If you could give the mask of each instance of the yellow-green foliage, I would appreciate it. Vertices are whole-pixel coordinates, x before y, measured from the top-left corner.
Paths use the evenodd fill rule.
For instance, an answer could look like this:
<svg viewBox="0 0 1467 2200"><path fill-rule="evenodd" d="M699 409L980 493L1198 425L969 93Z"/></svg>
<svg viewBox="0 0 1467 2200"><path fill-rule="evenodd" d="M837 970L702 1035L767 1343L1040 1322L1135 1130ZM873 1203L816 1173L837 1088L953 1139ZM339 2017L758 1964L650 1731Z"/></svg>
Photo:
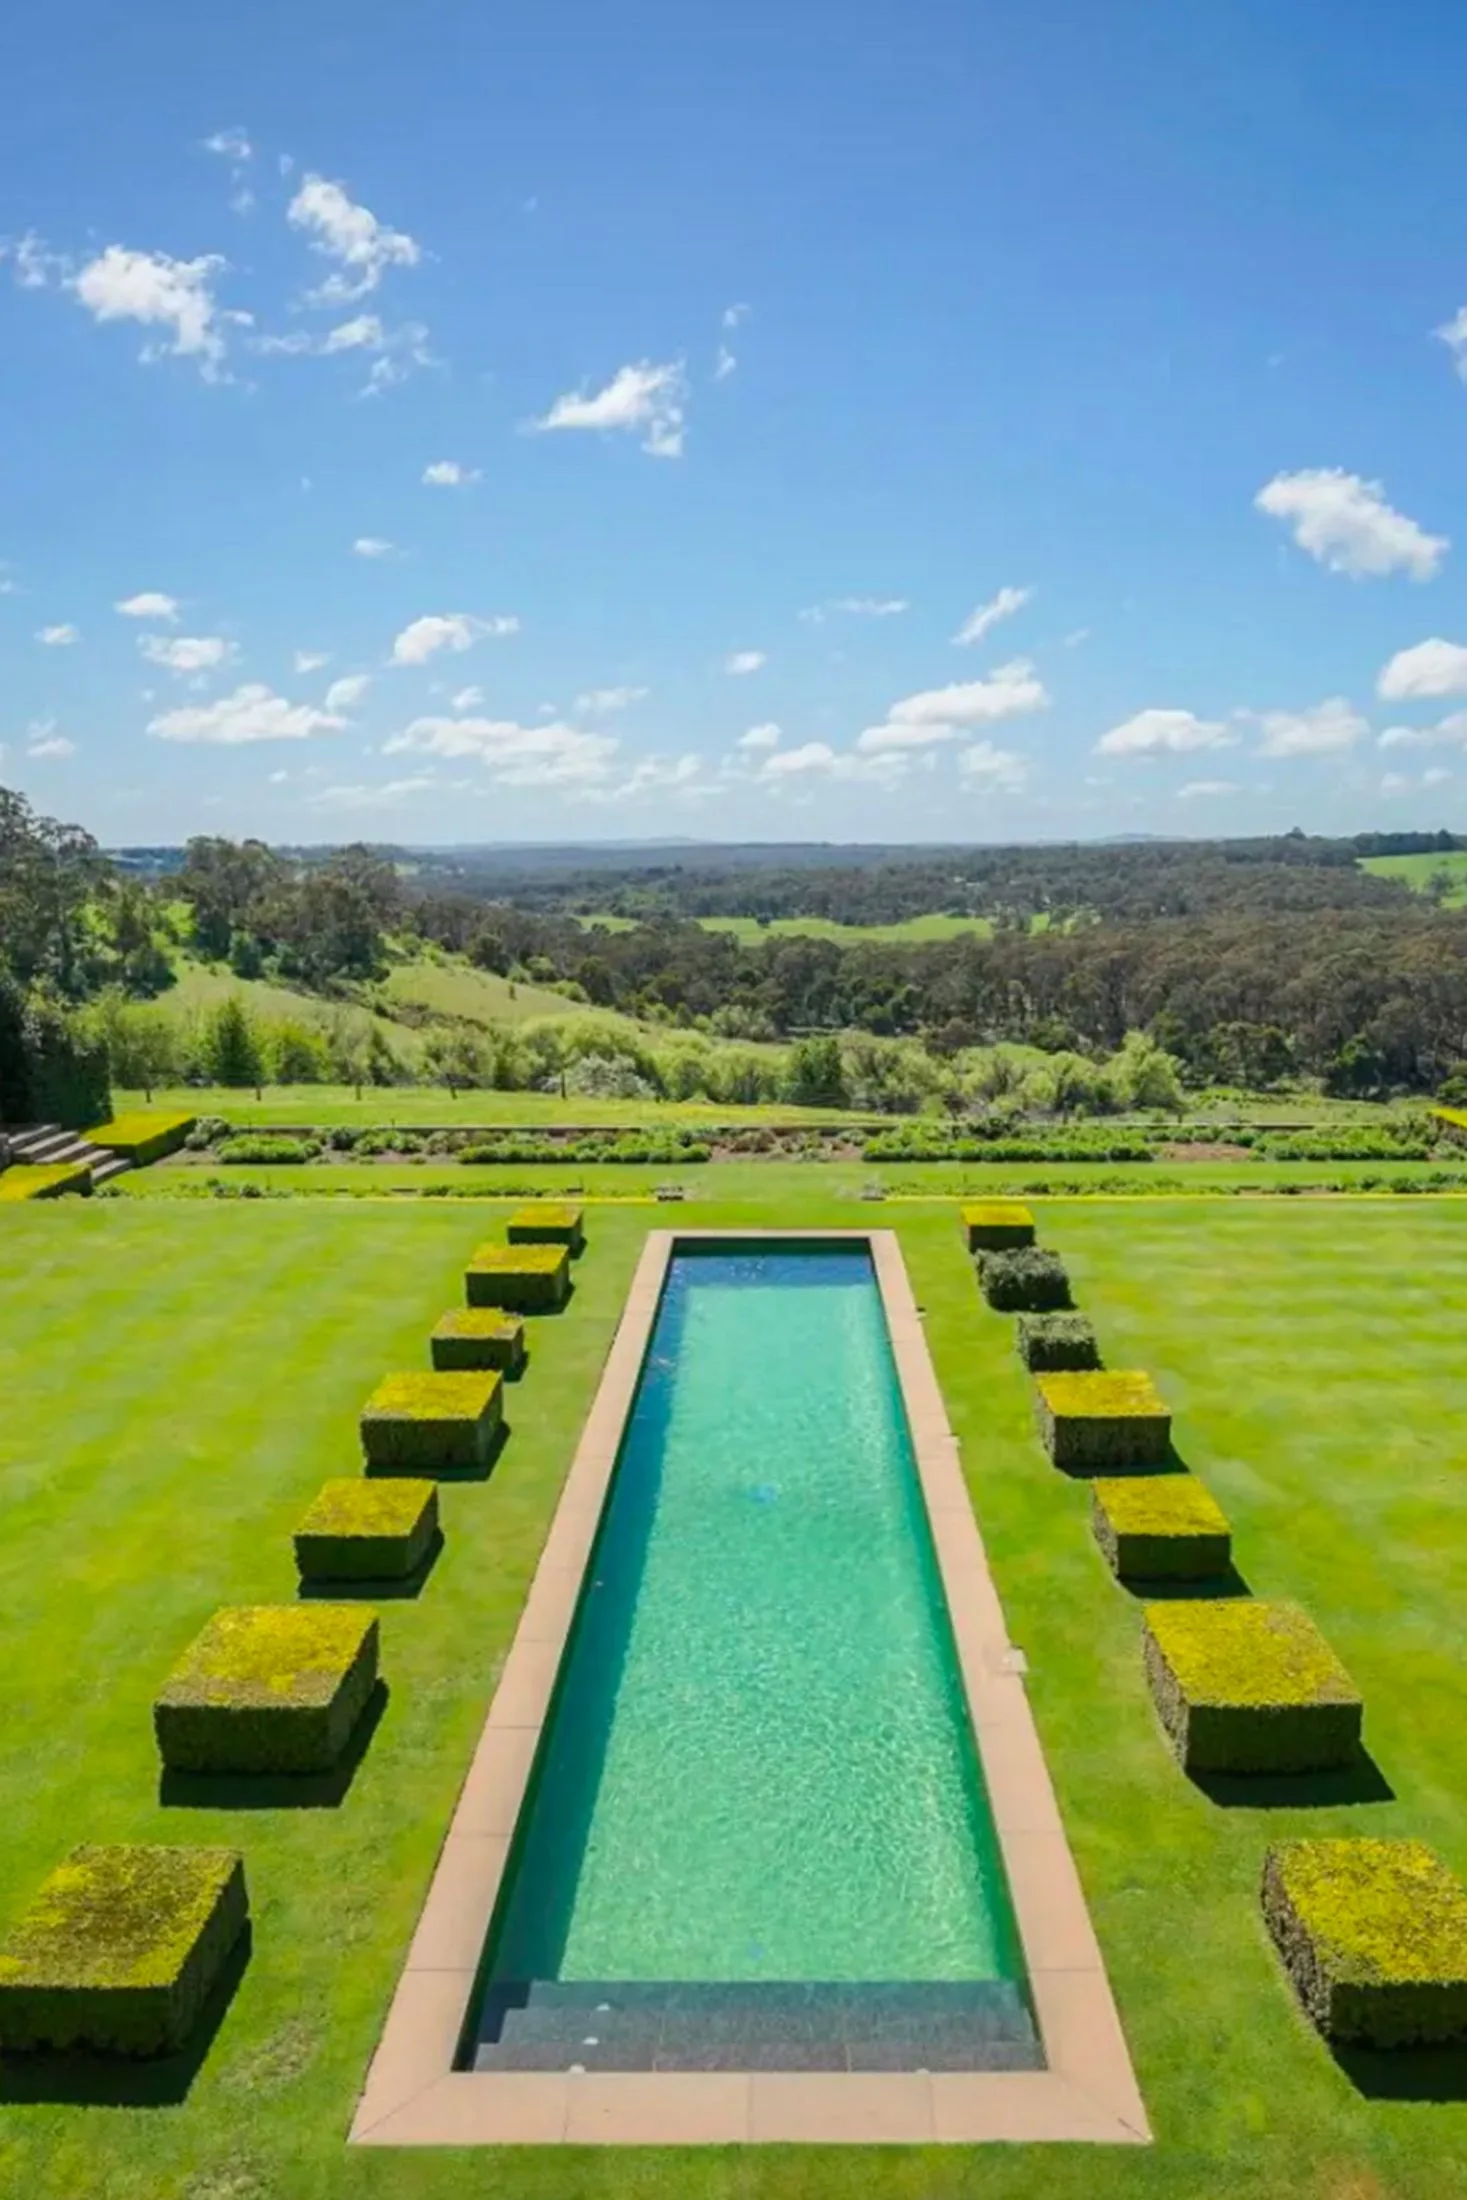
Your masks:
<svg viewBox="0 0 1467 2200"><path fill-rule="evenodd" d="M516 1210L509 1219L506 1232L509 1242L514 1245L539 1244L564 1245L575 1255L585 1247L582 1207L573 1204L537 1201Z"/></svg>
<svg viewBox="0 0 1467 2200"><path fill-rule="evenodd" d="M525 1362L524 1324L520 1319L492 1308L466 1308L447 1311L436 1323L430 1338L430 1350L434 1368L442 1371L488 1369L517 1375Z"/></svg>
<svg viewBox="0 0 1467 2200"><path fill-rule="evenodd" d="M90 1193L92 1186L90 1166L86 1162L50 1164L15 1164L0 1172L0 1203L55 1197L68 1192Z"/></svg>
<svg viewBox="0 0 1467 2200"><path fill-rule="evenodd" d="M1053 1415L1067 1419L1095 1418L1108 1419L1169 1418L1169 1412L1150 1375L1141 1371L1112 1371L1090 1370L1050 1372L1036 1377L1036 1388Z"/></svg>
<svg viewBox="0 0 1467 2200"><path fill-rule="evenodd" d="M493 1370L394 1373L384 1378L363 1407L359 1428L368 1472L403 1475L471 1471L488 1467L494 1436L502 1420L502 1376Z"/></svg>
<svg viewBox="0 0 1467 2200"><path fill-rule="evenodd" d="M1205 1579L1226 1573L1231 1557L1230 1529L1225 1515L1204 1484L1188 1474L1166 1474L1097 1479L1092 1485L1092 1526L1099 1546L1117 1575L1130 1579Z"/></svg>
<svg viewBox="0 0 1467 2200"><path fill-rule="evenodd" d="M1145 1666L1159 1717L1186 1769L1200 1772L1297 1773L1348 1764L1358 1751L1363 1706L1349 1675L1308 1616L1296 1606L1226 1598L1153 1604L1145 1608Z"/></svg>
<svg viewBox="0 0 1467 2200"><path fill-rule="evenodd" d="M965 1205L959 1211L966 1244L970 1250L1002 1250L1020 1248L1034 1244L1035 1228L1031 1211L1020 1202L996 1200Z"/></svg>
<svg viewBox="0 0 1467 2200"><path fill-rule="evenodd" d="M524 1311L547 1311L563 1305L569 1290L569 1250L561 1243L500 1245L490 1242L477 1248L465 1272L465 1296L470 1307L498 1307Z"/></svg>
<svg viewBox="0 0 1467 2200"><path fill-rule="evenodd" d="M227 1608L218 1612L185 1653L154 1704L154 1724L163 1761L171 1771L238 1773L324 1771L338 1758L377 1681L378 1616L365 1606L308 1604L290 1606Z"/></svg>
<svg viewBox="0 0 1467 2200"><path fill-rule="evenodd" d="M365 1580L398 1578L413 1572L426 1555L439 1527L437 1485L428 1479L398 1477L341 1478L326 1482L300 1523L293 1538L297 1564L303 1580Z"/></svg>
<svg viewBox="0 0 1467 2200"><path fill-rule="evenodd" d="M1166 1463L1170 1449L1171 1415L1149 1375L1140 1371L1048 1371L1035 1376L1036 1410L1042 1437L1053 1463L1064 1471L1080 1474L1122 1474Z"/></svg>
<svg viewBox="0 0 1467 2200"><path fill-rule="evenodd" d="M1467 1111L1450 1107L1438 1106L1429 1110L1430 1115L1453 1133L1467 1134Z"/></svg>
<svg viewBox="0 0 1467 2200"><path fill-rule="evenodd" d="M160 1110L153 1112L139 1111L110 1121L85 1133L90 1142L120 1155L137 1167L145 1166L182 1146L197 1119L194 1115Z"/></svg>
<svg viewBox="0 0 1467 2200"><path fill-rule="evenodd" d="M0 1949L0 2045L12 2049L86 2047L136 2054L157 2054L180 2045L248 1916L242 1857L228 1847L85 1844L51 1873Z"/></svg>
<svg viewBox="0 0 1467 2200"><path fill-rule="evenodd" d="M386 1375L368 1400L365 1412L374 1416L399 1420L431 1421L468 1419L476 1421L493 1405L500 1391L500 1377L493 1371L416 1371Z"/></svg>
<svg viewBox="0 0 1467 2200"><path fill-rule="evenodd" d="M1262 1893L1265 1918L1306 2011L1329 2037L1384 2047L1442 2042L1467 2032L1467 1890L1433 1849L1420 1841L1363 1839L1291 1840L1273 1845L1265 1862Z"/></svg>

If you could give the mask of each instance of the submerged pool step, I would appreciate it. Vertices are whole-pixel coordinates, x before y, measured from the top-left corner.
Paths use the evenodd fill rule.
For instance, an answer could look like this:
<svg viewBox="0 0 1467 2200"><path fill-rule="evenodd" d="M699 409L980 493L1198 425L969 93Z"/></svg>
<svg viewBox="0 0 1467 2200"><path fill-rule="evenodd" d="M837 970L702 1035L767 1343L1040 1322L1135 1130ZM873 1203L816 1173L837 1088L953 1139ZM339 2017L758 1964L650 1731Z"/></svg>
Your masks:
<svg viewBox="0 0 1467 2200"><path fill-rule="evenodd" d="M590 2069L1030 2070L1044 2065L1037 2034L1021 1989L1010 1981L851 1984L583 1982L537 1981L490 1988L473 2063L475 2069Z"/></svg>

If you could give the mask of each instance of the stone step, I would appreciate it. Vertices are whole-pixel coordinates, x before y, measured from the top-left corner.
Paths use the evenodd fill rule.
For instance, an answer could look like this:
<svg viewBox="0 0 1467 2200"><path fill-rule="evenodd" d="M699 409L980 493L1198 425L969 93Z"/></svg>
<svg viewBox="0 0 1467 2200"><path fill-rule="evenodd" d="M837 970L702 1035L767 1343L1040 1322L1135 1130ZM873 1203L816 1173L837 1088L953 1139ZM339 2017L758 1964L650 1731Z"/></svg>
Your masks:
<svg viewBox="0 0 1467 2200"><path fill-rule="evenodd" d="M94 1187L104 1184L116 1176L129 1170L132 1165L128 1158L117 1154L107 1154L92 1165L91 1173Z"/></svg>

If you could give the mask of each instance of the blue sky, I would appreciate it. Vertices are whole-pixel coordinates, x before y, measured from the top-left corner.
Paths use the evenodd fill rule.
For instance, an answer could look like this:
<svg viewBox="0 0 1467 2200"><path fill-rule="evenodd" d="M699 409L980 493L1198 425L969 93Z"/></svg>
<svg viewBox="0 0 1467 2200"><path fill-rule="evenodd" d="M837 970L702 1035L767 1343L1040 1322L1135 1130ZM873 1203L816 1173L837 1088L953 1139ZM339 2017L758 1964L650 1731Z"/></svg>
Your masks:
<svg viewBox="0 0 1467 2200"><path fill-rule="evenodd" d="M115 844L251 831L279 841L710 838L981 839L1467 824L1467 205L1459 184L1467 14L1448 0L1293 0L842 0L748 0L738 9L433 0L412 10L260 0L249 10L78 2L9 26L0 186L0 778Z"/></svg>

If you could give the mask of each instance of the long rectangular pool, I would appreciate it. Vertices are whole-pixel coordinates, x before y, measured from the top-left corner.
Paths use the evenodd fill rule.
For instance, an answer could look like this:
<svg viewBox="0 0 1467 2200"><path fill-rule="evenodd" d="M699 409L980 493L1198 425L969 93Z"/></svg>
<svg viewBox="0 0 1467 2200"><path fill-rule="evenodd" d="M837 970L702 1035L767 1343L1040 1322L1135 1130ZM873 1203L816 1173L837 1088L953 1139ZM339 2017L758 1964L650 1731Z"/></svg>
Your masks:
<svg viewBox="0 0 1467 2200"><path fill-rule="evenodd" d="M672 1259L490 1934L465 2063L477 2069L1016 2069L1042 2065L1018 1940L964 1694L877 1281L866 1244L679 1246Z"/></svg>

